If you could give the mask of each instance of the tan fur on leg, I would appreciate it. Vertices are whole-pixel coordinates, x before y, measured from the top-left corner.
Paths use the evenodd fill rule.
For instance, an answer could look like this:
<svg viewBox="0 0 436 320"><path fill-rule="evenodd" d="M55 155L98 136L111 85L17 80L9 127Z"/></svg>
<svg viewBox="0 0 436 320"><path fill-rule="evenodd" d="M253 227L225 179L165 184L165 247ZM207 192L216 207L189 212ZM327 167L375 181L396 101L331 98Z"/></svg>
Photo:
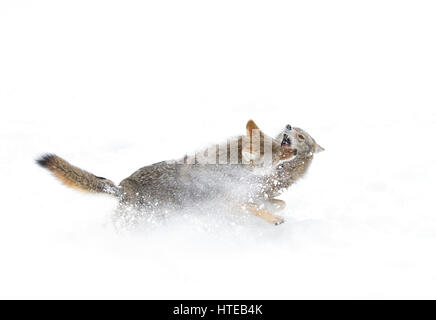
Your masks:
<svg viewBox="0 0 436 320"><path fill-rule="evenodd" d="M269 223L276 225L278 225L285 222L283 221L285 221L283 217L275 215L271 213L257 205L255 204L247 203L243 205L243 208L248 212L252 214L261 218Z"/></svg>
<svg viewBox="0 0 436 320"><path fill-rule="evenodd" d="M284 210L286 206L286 202L282 200L278 199L269 199L265 201L265 204L269 207L267 208L273 211L280 211Z"/></svg>

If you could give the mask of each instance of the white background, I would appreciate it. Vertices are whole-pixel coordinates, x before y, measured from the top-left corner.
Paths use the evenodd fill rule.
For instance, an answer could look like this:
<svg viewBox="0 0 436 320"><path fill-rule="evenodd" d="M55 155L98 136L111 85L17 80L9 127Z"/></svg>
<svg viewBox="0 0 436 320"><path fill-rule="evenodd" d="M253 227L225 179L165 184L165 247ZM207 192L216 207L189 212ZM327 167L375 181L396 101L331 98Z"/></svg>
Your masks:
<svg viewBox="0 0 436 320"><path fill-rule="evenodd" d="M436 298L435 126L436 122L436 4L432 1L4 1L0 5L0 298ZM208 143L244 133L245 122L252 117L266 133L273 135L288 123L306 129L327 151L317 155L307 176L284 194L286 223L275 228L251 217L242 221L221 218L219 211L201 214L185 212L164 223L147 225L142 232L118 232L110 221L117 201L106 196L86 195L66 188L33 162L43 152L55 152L72 163L117 183L143 165L178 157Z"/></svg>

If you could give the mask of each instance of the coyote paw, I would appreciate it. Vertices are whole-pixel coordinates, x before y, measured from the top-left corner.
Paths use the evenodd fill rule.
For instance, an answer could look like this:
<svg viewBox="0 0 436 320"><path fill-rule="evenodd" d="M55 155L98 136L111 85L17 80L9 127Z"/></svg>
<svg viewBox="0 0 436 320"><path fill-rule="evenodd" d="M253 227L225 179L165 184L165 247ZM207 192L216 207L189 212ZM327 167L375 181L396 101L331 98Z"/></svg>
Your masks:
<svg viewBox="0 0 436 320"><path fill-rule="evenodd" d="M276 226L281 224L285 222L285 219L282 217L278 217L278 216L273 219L273 224L276 225Z"/></svg>

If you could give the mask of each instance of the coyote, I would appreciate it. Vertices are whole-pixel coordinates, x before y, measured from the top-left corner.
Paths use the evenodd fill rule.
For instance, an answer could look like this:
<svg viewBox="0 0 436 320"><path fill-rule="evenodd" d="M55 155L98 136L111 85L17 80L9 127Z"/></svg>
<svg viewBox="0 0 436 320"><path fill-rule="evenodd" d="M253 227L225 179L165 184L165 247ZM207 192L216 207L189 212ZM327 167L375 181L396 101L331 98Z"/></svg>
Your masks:
<svg viewBox="0 0 436 320"><path fill-rule="evenodd" d="M167 208L178 208L208 200L219 198L241 209L257 216L274 225L284 222L283 218L270 213L251 201L263 189L263 182L266 175L272 175L277 166L284 161L294 159L297 155L297 149L269 137L262 132L251 119L246 126L246 136L240 136L230 139L221 145L215 145L175 161L164 161L141 168L125 179L117 187L112 181L95 175L72 165L63 159L53 154L47 154L38 159L37 163L50 171L62 182L68 186L85 192L104 193L117 197L121 206L127 206L142 209Z"/></svg>

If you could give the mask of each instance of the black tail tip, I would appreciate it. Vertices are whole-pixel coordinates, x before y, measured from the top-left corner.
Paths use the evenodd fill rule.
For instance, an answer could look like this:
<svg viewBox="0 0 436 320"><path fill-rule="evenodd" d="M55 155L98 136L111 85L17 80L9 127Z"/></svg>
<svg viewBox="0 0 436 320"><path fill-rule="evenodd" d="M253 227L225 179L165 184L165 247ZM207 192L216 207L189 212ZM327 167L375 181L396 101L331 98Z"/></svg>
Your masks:
<svg viewBox="0 0 436 320"><path fill-rule="evenodd" d="M35 160L37 164L41 166L42 167L47 168L50 164L50 162L57 156L53 154L44 154L39 158Z"/></svg>

